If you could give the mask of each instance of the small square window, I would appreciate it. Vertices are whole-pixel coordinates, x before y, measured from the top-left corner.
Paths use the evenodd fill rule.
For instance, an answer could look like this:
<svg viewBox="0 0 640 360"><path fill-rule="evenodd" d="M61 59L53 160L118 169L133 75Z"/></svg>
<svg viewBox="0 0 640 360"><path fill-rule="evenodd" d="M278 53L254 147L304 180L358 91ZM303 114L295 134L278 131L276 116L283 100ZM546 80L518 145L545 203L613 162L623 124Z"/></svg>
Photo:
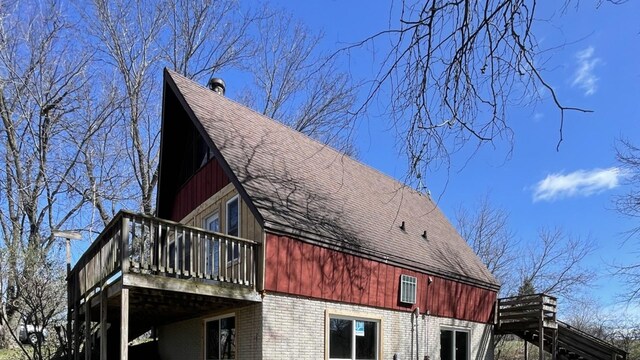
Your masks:
<svg viewBox="0 0 640 360"><path fill-rule="evenodd" d="M415 304L416 302L417 282L417 278L412 276L406 275L401 275L400 283L400 302L408 304Z"/></svg>

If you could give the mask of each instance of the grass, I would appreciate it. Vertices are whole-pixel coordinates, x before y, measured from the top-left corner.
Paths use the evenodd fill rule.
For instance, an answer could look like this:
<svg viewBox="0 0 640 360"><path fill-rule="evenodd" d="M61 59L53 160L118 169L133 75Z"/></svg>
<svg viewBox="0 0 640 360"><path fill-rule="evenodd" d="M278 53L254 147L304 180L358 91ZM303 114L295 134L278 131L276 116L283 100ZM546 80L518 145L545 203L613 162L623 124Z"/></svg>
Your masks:
<svg viewBox="0 0 640 360"><path fill-rule="evenodd" d="M0 349L0 360L14 360L22 358L23 354L19 349Z"/></svg>

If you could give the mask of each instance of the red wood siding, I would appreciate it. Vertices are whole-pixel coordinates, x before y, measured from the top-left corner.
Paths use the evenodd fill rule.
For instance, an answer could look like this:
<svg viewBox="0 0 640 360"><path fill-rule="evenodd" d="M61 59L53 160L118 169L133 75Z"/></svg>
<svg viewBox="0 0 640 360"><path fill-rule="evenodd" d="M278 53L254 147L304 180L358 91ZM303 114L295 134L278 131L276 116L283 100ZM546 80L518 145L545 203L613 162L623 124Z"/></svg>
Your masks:
<svg viewBox="0 0 640 360"><path fill-rule="evenodd" d="M417 272L328 249L287 237L267 233L266 245L265 288L268 292L278 292L335 301L359 304L396 310L412 311L415 306L407 306L399 303L399 292L400 274L416 276L418 290L416 302L422 312L428 311L433 315L488 323L492 323L496 292L427 274ZM433 280L431 284L427 284L430 276Z"/></svg>
<svg viewBox="0 0 640 360"><path fill-rule="evenodd" d="M228 184L230 181L217 161L213 159L206 164L195 173L178 191L174 199L171 215L171 220L176 221L180 221L193 210Z"/></svg>

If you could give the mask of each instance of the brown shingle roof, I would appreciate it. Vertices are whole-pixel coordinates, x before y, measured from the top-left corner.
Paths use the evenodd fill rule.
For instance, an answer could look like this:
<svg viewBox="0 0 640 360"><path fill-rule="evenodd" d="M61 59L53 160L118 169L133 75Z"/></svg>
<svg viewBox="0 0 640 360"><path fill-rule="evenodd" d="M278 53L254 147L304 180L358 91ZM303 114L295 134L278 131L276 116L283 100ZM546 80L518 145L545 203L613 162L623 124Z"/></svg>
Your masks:
<svg viewBox="0 0 640 360"><path fill-rule="evenodd" d="M263 219L265 228L315 241L431 273L495 288L497 281L459 235L430 198L421 194L390 177L292 129L205 88L196 83L168 70L165 75L166 81L204 129L243 189ZM405 231L399 228L404 220ZM421 236L426 229L427 239Z"/></svg>

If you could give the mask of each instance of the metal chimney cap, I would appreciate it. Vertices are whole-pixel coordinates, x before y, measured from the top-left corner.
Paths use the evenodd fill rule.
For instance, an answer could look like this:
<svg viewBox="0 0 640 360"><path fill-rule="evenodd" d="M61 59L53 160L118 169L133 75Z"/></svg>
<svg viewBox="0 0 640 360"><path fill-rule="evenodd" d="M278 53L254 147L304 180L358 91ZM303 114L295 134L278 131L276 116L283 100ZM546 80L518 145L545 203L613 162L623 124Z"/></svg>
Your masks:
<svg viewBox="0 0 640 360"><path fill-rule="evenodd" d="M225 88L226 88L224 80L220 78L214 77L212 77L207 84L208 88L217 93L221 95L225 95Z"/></svg>

